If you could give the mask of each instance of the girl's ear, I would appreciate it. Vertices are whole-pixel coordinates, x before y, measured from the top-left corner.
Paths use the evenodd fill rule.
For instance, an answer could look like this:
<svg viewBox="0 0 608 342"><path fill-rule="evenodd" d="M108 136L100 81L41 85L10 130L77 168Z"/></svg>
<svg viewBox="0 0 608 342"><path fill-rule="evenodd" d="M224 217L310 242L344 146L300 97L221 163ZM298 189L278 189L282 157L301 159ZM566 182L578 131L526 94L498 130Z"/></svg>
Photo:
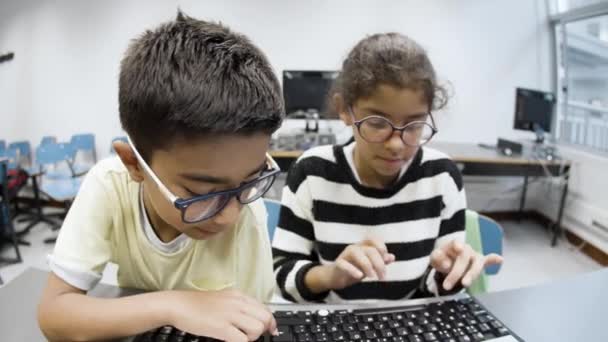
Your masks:
<svg viewBox="0 0 608 342"><path fill-rule="evenodd" d="M349 110L346 105L343 96L339 93L337 93L333 95L332 100L340 118L347 126L349 126L353 124L353 118L349 111Z"/></svg>

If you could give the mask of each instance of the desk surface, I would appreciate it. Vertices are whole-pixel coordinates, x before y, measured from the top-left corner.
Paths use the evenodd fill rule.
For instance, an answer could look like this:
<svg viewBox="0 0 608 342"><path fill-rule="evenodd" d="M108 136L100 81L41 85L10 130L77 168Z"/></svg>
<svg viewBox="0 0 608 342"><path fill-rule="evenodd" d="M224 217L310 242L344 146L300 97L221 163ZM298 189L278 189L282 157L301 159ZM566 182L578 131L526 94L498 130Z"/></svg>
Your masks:
<svg viewBox="0 0 608 342"><path fill-rule="evenodd" d="M594 341L603 342L608 341L608 329L604 329L608 321L608 268L598 271L579 275L553 283L532 287L485 294L477 297L491 312L527 342L546 341L584 341L589 342ZM0 289L0 341L45 341L37 325L36 314L37 303L48 276L47 272L34 269L29 269L18 277ZM100 284L92 291L92 295L100 297L115 297L130 293L116 287Z"/></svg>
<svg viewBox="0 0 608 342"><path fill-rule="evenodd" d="M566 160L541 160L534 157L530 150L524 149L524 155L506 156L495 150L480 147L476 144L462 143L436 142L430 142L428 146L441 151L449 155L455 162L468 162L514 164L528 164L532 163L550 165L556 165L569 164L570 162ZM274 150L269 153L274 158L298 158L304 151L292 151Z"/></svg>

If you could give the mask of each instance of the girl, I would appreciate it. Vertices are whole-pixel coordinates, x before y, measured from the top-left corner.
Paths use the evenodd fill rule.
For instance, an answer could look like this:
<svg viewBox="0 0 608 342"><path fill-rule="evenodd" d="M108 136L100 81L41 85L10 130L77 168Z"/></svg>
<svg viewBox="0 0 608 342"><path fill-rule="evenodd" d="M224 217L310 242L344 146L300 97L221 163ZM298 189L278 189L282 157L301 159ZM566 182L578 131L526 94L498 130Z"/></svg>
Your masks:
<svg viewBox="0 0 608 342"><path fill-rule="evenodd" d="M354 141L341 146L321 146L306 151L290 169L283 193L280 219L273 241L274 268L277 282L283 297L293 302L322 301L334 303L370 299L397 300L454 293L471 284L486 265L502 262L499 255L481 256L464 243L465 213L465 196L461 174L454 163L443 153L424 146L438 132L432 112L442 108L447 102L446 90L438 85L434 69L426 53L414 40L397 33L370 35L356 45L343 63L342 70L331 93L331 99L342 121L353 128Z"/></svg>

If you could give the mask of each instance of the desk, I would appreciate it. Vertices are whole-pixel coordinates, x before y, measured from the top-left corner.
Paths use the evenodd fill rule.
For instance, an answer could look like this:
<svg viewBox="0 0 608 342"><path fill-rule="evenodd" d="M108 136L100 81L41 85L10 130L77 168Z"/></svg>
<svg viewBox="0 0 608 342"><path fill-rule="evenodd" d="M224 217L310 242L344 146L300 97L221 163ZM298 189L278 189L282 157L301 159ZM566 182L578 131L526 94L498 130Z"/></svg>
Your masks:
<svg viewBox="0 0 608 342"><path fill-rule="evenodd" d="M541 160L536 157L530 147L525 148L523 155L505 156L496 150L486 149L474 144L438 142L430 142L429 147L439 150L449 155L458 165L463 175L474 176L487 176L491 177L502 176L508 176L523 177L523 187L520 199L519 214L521 218L525 206L529 177L545 177L547 171L554 175L563 177L564 181L557 218L551 226L553 232L552 245L556 245L557 239L561 234L563 229L561 225L566 197L568 192L568 183L571 164L569 160ZM289 167L304 151L270 151L270 155L276 160L282 170L287 171Z"/></svg>
<svg viewBox="0 0 608 342"><path fill-rule="evenodd" d="M579 275L553 283L526 288L484 294L477 297L493 314L527 342L546 341L555 342L594 341L603 342L608 341L608 329L604 328L608 315L608 268L594 272ZM15 279L0 289L0 340L5 341L45 341L38 327L36 316L37 305L49 272L33 269L29 269ZM95 296L112 298L137 292L100 284L90 293ZM331 309L343 308L346 306L324 306ZM273 305L275 309L285 309L283 305Z"/></svg>

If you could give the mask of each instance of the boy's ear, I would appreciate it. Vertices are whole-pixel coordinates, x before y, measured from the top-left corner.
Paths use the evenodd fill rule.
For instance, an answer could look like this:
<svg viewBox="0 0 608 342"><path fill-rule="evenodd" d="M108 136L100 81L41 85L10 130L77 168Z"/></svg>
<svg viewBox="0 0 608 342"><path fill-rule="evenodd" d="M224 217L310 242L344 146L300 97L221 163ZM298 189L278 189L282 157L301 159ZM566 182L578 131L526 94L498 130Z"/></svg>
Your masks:
<svg viewBox="0 0 608 342"><path fill-rule="evenodd" d="M345 103L344 99L342 95L338 93L337 93L333 95L332 100L340 118L347 126L349 126L353 124L353 119Z"/></svg>
<svg viewBox="0 0 608 342"><path fill-rule="evenodd" d="M132 179L137 182L141 182L144 180L142 167L140 167L136 156L129 144L123 141L118 140L113 143L113 147L120 159L127 169Z"/></svg>

